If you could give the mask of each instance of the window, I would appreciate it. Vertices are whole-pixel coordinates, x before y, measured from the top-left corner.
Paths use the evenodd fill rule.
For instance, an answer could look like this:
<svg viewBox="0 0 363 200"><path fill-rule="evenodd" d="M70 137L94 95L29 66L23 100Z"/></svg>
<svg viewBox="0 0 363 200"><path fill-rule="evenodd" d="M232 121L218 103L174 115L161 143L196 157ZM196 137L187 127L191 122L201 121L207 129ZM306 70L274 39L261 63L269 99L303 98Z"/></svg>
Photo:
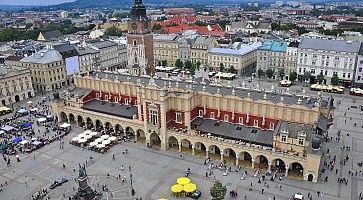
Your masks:
<svg viewBox="0 0 363 200"><path fill-rule="evenodd" d="M133 40L133 45L136 46L137 44L136 40Z"/></svg>
<svg viewBox="0 0 363 200"><path fill-rule="evenodd" d="M345 78L346 74L347 73L343 73L343 78Z"/></svg>
<svg viewBox="0 0 363 200"><path fill-rule="evenodd" d="M253 126L258 127L258 120L256 119L254 119L254 123Z"/></svg>
<svg viewBox="0 0 363 200"><path fill-rule="evenodd" d="M210 118L213 119L215 119L214 112L211 112L210 114Z"/></svg>
<svg viewBox="0 0 363 200"><path fill-rule="evenodd" d="M241 117L239 117L239 124L243 124L243 118Z"/></svg>
<svg viewBox="0 0 363 200"><path fill-rule="evenodd" d="M281 137L281 141L284 142L288 141L287 140L287 136L286 135L282 135Z"/></svg>
<svg viewBox="0 0 363 200"><path fill-rule="evenodd" d="M359 82L361 80L361 76L358 76L357 79Z"/></svg>
<svg viewBox="0 0 363 200"><path fill-rule="evenodd" d="M315 69L311 69L311 74L315 74Z"/></svg>
<svg viewBox="0 0 363 200"><path fill-rule="evenodd" d="M362 67L360 67L358 71L361 72L362 72Z"/></svg>
<svg viewBox="0 0 363 200"><path fill-rule="evenodd" d="M129 99L127 98L125 98L124 102L127 106L129 103Z"/></svg>
<svg viewBox="0 0 363 200"><path fill-rule="evenodd" d="M351 75L350 74L349 72L347 77L350 78Z"/></svg>
<svg viewBox="0 0 363 200"><path fill-rule="evenodd" d="M150 110L150 121L152 124L153 125L157 125L158 123L158 114L157 110Z"/></svg>
<svg viewBox="0 0 363 200"><path fill-rule="evenodd" d="M229 115L227 114L224 115L224 120L225 122L229 122Z"/></svg>
<svg viewBox="0 0 363 200"><path fill-rule="evenodd" d="M203 110L199 110L199 117L203 117Z"/></svg>
<svg viewBox="0 0 363 200"><path fill-rule="evenodd" d="M304 145L304 138L299 138L298 142L300 146L301 145Z"/></svg>
<svg viewBox="0 0 363 200"><path fill-rule="evenodd" d="M180 123L181 125L182 121L182 114L180 113L176 113L176 117L175 120L176 118L175 122L177 123Z"/></svg>
<svg viewBox="0 0 363 200"><path fill-rule="evenodd" d="M274 123L272 122L270 122L269 127L269 129L274 130Z"/></svg>

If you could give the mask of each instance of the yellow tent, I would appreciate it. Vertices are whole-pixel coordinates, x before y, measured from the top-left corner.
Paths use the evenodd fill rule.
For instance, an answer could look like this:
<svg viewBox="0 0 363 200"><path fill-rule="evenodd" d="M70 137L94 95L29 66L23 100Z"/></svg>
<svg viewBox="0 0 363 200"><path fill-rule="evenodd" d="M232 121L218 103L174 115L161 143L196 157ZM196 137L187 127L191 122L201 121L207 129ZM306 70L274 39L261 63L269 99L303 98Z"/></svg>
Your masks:
<svg viewBox="0 0 363 200"><path fill-rule="evenodd" d="M183 186L179 184L176 184L171 187L171 191L174 193L179 193L183 191Z"/></svg>
<svg viewBox="0 0 363 200"><path fill-rule="evenodd" d="M185 185L184 186L183 190L188 193L194 192L197 188L197 186L195 184L191 183Z"/></svg>

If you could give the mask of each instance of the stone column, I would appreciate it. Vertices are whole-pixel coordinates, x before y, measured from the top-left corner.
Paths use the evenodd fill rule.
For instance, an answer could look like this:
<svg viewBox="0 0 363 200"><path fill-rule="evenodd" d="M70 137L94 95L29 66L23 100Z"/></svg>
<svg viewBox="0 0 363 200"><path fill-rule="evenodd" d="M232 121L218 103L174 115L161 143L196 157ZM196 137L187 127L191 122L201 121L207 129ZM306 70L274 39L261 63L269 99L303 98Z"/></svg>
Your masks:
<svg viewBox="0 0 363 200"><path fill-rule="evenodd" d="M251 168L254 169L255 167L255 158L253 156L251 160L252 161L251 164Z"/></svg>
<svg viewBox="0 0 363 200"><path fill-rule="evenodd" d="M192 148L192 155L195 155L195 147L193 143Z"/></svg>
<svg viewBox="0 0 363 200"><path fill-rule="evenodd" d="M220 153L221 157L221 162L223 162L224 158L224 154L222 150Z"/></svg>
<svg viewBox="0 0 363 200"><path fill-rule="evenodd" d="M285 165L285 177L289 176L288 175L289 165Z"/></svg>
<svg viewBox="0 0 363 200"><path fill-rule="evenodd" d="M272 163L271 161L268 161L268 171L271 171Z"/></svg>
<svg viewBox="0 0 363 200"><path fill-rule="evenodd" d="M209 150L210 149L206 148L206 158L209 158Z"/></svg>
<svg viewBox="0 0 363 200"><path fill-rule="evenodd" d="M134 135L134 142L137 142L137 136L138 138L137 133L138 135L137 131L137 129Z"/></svg>
<svg viewBox="0 0 363 200"><path fill-rule="evenodd" d="M180 142L178 142L179 148L179 152L183 151L182 150L182 143Z"/></svg>
<svg viewBox="0 0 363 200"><path fill-rule="evenodd" d="M239 164L239 154L236 154L236 166L240 165Z"/></svg>

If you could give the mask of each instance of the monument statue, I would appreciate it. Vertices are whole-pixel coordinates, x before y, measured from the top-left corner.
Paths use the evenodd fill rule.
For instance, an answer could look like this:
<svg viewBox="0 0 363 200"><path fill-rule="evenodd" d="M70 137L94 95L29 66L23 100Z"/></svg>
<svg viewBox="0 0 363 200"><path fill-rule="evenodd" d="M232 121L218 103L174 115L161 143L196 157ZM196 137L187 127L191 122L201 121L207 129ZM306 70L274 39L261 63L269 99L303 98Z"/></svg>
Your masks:
<svg viewBox="0 0 363 200"><path fill-rule="evenodd" d="M102 193L98 192L90 187L87 182L88 178L85 165L79 165L78 187L78 189L77 193L71 198L74 200L98 200L102 199Z"/></svg>

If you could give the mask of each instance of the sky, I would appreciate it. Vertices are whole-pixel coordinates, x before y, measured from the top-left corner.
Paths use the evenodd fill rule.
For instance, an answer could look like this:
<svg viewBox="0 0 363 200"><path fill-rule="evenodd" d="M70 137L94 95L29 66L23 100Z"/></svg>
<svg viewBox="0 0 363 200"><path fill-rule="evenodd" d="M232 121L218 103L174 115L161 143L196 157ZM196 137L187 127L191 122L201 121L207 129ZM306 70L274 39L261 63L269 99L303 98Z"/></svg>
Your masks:
<svg viewBox="0 0 363 200"><path fill-rule="evenodd" d="M0 5L45 5L51 5L58 4L66 2L71 2L76 0L0 0Z"/></svg>

